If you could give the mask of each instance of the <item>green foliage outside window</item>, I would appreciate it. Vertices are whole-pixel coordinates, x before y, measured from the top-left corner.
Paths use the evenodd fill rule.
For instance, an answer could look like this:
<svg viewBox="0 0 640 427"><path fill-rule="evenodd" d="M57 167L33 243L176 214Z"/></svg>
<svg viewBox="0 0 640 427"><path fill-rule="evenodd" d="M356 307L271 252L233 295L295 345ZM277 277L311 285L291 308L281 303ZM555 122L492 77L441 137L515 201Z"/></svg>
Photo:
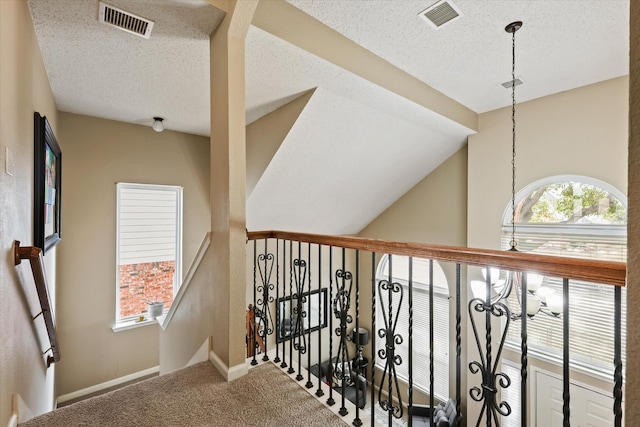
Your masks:
<svg viewBox="0 0 640 427"><path fill-rule="evenodd" d="M627 220L627 212L625 208L613 195L602 189L589 184L578 182L563 182L544 186L532 192L518 204L516 211L516 223L522 223L597 224L626 225Z"/></svg>

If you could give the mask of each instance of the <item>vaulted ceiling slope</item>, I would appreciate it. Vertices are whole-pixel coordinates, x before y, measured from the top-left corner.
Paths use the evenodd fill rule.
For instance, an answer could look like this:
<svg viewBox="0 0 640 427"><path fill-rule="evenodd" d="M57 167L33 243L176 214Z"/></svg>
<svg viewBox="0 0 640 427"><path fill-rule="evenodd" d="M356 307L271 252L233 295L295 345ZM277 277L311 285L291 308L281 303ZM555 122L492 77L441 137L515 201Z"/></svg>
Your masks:
<svg viewBox="0 0 640 427"><path fill-rule="evenodd" d="M519 102L628 74L628 0L528 1L504 0L454 0L462 16L437 30L417 16L435 0L261 0L247 38L246 55L246 89L247 123L251 123L315 88L313 93L268 163L255 177L247 197L247 219L249 229L273 228L333 234L356 233L463 145L474 129L473 115L510 104L510 93L499 84L510 79L511 39L502 28L516 18L526 23L518 35L518 75L526 83L518 88ZM209 36L225 16L223 11L200 0L107 0L109 4L156 22L149 40L98 23L98 0L28 0L44 61L59 110L150 126L153 116L164 116L167 129L209 136ZM357 58L344 58L343 52L356 52ZM283 25L282 10L292 19ZM311 27L324 36L312 38ZM305 47L297 41L312 40Z"/></svg>

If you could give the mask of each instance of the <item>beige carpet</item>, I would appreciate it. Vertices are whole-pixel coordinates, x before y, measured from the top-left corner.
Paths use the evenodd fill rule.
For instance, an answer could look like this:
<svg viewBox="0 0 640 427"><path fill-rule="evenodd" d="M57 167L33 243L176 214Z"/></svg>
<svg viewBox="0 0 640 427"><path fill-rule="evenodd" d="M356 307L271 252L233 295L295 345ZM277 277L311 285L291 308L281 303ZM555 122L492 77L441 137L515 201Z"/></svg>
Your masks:
<svg viewBox="0 0 640 427"><path fill-rule="evenodd" d="M191 367L129 386L61 408L20 424L25 427L43 426L52 427L91 426L236 426L324 426L346 426L343 421L270 362L250 370L249 374L228 384L209 362L202 362Z"/></svg>

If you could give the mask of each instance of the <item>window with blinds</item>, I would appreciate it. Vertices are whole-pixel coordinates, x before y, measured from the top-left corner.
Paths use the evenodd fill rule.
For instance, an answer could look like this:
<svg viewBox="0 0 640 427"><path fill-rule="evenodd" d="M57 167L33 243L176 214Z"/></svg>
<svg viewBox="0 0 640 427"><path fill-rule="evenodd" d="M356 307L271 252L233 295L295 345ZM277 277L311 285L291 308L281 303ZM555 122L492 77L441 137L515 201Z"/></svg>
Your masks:
<svg viewBox="0 0 640 427"><path fill-rule="evenodd" d="M176 186L117 183L117 296L116 323L145 317L150 302L162 302L164 310L169 309L180 283L182 251L182 188Z"/></svg>
<svg viewBox="0 0 640 427"><path fill-rule="evenodd" d="M515 240L519 251L549 255L626 262L626 207L610 191L587 183L570 181L544 185L525 195L517 205ZM614 287L607 285L571 280L569 292L569 346L572 365L609 375L613 372L614 348ZM563 345L562 318L538 314L527 322L528 346L532 354L541 354L561 361ZM541 285L556 295L562 295L562 278L545 276ZM520 346L520 322L512 322L507 341L516 347ZM510 214L505 220L502 235L502 248L509 249L512 231ZM626 347L626 289L622 291L622 346ZM518 307L517 297L514 291L509 300L510 307Z"/></svg>
<svg viewBox="0 0 640 427"><path fill-rule="evenodd" d="M413 353L412 357L413 367L413 386L429 395L431 368L430 370L429 291L430 261L413 257L412 264L413 312ZM449 289L445 275L438 262L433 262L434 352L434 397L445 401L449 396ZM402 336L402 344L396 344L396 354L402 358L402 364L396 366L397 376L403 381L408 383L409 375L409 359L408 355L409 329L409 257L384 255L380 261L376 275L377 282L382 280L389 281L389 270L391 266L392 277L391 281L402 286L404 295L397 320L396 333ZM376 330L384 328L383 309L388 313L389 298L387 292L376 291ZM398 307L398 294L393 293L392 302L394 318ZM376 334L376 352L383 350L385 343ZM376 367L383 370L387 360L376 357Z"/></svg>

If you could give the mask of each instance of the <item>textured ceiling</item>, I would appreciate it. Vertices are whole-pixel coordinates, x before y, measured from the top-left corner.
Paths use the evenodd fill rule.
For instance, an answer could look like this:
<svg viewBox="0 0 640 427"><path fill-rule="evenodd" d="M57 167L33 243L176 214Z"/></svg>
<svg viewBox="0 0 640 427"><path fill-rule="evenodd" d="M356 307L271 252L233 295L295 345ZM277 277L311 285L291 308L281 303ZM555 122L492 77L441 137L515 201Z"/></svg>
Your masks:
<svg viewBox="0 0 640 427"><path fill-rule="evenodd" d="M471 130L415 102L367 80L252 25L248 33L246 49L247 122L252 122L309 90L318 87L247 199L248 229L283 229L332 234L356 233L465 143ZM455 0L463 16L437 31L417 16L435 0L286 0L298 8L402 70L477 113L509 105L511 93L499 84L510 79L511 37L502 28L511 21L524 20L524 26L517 34L517 74L526 83L516 89L519 102L628 74L629 0L571 1ZM202 0L110 0L106 2L156 22L149 41L98 23L98 0L27 0L58 109L65 111L150 126L153 116L164 116L167 129L209 136L209 36L225 15Z"/></svg>
<svg viewBox="0 0 640 427"><path fill-rule="evenodd" d="M516 33L517 53L517 73L525 83L517 88L519 101L524 101L628 74L629 28L629 0L452 0L462 13L460 17L437 30L418 17L418 13L435 3L435 0L382 0L348 1L286 0L292 4L378 55L471 109L480 113L503 107L510 102L510 98L504 96L505 89L499 84L511 80L511 36L503 30L506 25L519 19L525 25Z"/></svg>

